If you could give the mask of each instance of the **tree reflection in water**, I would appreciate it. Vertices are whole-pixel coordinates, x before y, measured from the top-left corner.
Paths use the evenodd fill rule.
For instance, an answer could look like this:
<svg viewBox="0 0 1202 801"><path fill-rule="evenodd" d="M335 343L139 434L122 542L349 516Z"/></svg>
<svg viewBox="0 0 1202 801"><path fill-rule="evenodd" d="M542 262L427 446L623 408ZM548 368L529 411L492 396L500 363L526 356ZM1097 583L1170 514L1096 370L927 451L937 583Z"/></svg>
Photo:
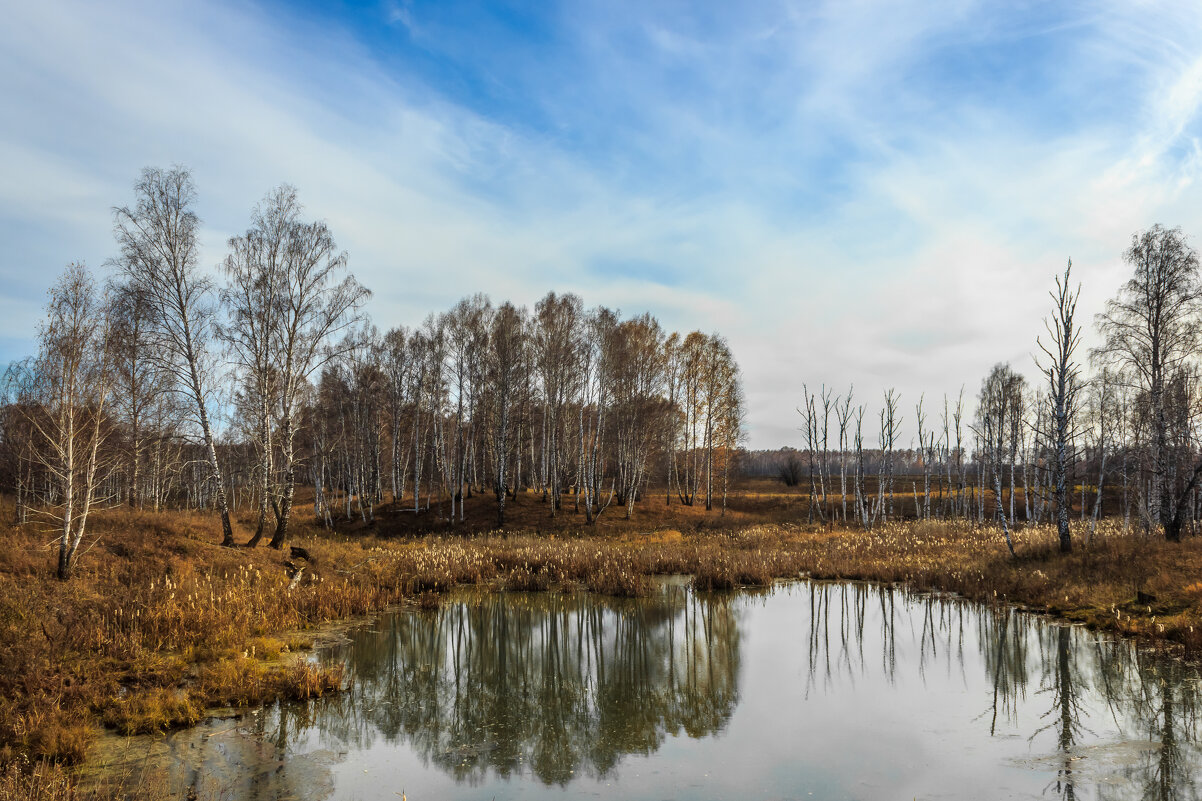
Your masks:
<svg viewBox="0 0 1202 801"><path fill-rule="evenodd" d="M986 710L975 719L994 736L1001 734L1000 727L1029 725L1022 714L1031 696L1047 699L1047 707L1028 736L1036 753L1045 746L1042 737L1053 736L1057 770L1048 790L1065 799L1077 799L1079 782L1074 769L1092 756L1081 744L1090 739L1093 746L1143 742L1147 747L1132 750L1138 758L1118 761L1117 773L1131 781L1111 787L1096 783L1097 774L1089 774L1096 798L1199 799L1198 774L1202 769L1202 748L1198 747L1201 674L1196 666L1140 648L1130 641L1101 637L1080 627L1063 626L1007 607L992 609L953 598L908 593L892 588L850 583L814 583L809 586L808 693L817 690L832 691L840 671L852 679L865 679L873 663L864 657L867 612L875 606L879 633L872 637L872 645L881 651L880 677L894 684L899 668L897 646L899 624L917 644L916 670L925 682L930 665L940 663L949 676L974 664L984 667L990 689ZM1111 731L1103 743L1087 723L1091 714ZM974 629L979 649L978 660L967 658L964 648Z"/></svg>
<svg viewBox="0 0 1202 801"><path fill-rule="evenodd" d="M563 784L580 775L604 776L627 754L650 754L670 735L706 736L721 730L738 702L739 627L730 596L701 596L671 585L653 599L617 600L570 594L475 594L428 612L405 612L387 616L373 628L351 632L350 642L325 657L348 662L352 684L348 692L313 705L308 726L359 751L378 741L403 744L457 780L477 784L492 774L504 778L527 771L546 784ZM285 714L271 719L277 730L263 734L282 747L295 723Z"/></svg>
<svg viewBox="0 0 1202 801"><path fill-rule="evenodd" d="M381 744L407 747L427 766L468 785L520 776L558 787L584 776L609 778L625 755L651 755L671 736L707 737L726 728L740 702L740 644L754 631L761 659L765 642L798 683L797 687L751 685L743 691L759 715L793 720L799 761L825 732L807 728L808 707L862 712L865 697L872 697L882 725L916 733L924 727L962 732L961 737L986 744L981 768L1047 772L1043 796L1114 799L1190 799L1198 797L1199 674L1196 668L1093 633L1002 607L993 609L955 599L869 585L814 582L781 589L754 602L745 594L698 594L676 585L649 599L615 600L584 594L464 594L433 611L396 613L350 635L350 642L322 657L347 662L353 683L349 692L307 705L285 705L263 716L258 738L271 745L268 762L288 750L290 737L357 752ZM905 719L884 708L908 693L941 700L940 712L918 709ZM864 757L894 759L885 746L864 740Z"/></svg>

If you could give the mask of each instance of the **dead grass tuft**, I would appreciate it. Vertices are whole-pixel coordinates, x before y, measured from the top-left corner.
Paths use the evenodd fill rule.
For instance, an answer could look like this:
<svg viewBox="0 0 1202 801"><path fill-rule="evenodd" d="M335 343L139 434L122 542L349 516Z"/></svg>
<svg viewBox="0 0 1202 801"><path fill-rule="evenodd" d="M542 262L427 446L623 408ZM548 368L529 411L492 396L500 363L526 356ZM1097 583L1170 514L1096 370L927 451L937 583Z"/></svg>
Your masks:
<svg viewBox="0 0 1202 801"><path fill-rule="evenodd" d="M126 735L157 733L168 729L195 725L203 718L204 708L188 693L180 690L158 688L150 690L130 693L123 697L109 701L102 714L104 724Z"/></svg>

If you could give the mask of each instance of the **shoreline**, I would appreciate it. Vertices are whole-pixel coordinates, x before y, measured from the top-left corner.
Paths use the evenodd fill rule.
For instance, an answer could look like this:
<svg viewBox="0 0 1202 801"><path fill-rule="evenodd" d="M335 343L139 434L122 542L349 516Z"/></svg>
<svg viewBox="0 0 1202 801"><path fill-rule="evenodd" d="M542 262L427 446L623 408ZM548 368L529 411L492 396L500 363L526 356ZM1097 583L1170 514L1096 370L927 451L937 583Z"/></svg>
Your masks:
<svg viewBox="0 0 1202 801"><path fill-rule="evenodd" d="M986 603L940 588L920 589L903 582L888 583L869 579L845 578L819 578L804 576L774 578L765 585L744 585L731 590L696 590L691 576L675 574L656 577L654 584L684 586L695 592L722 594L728 592L751 593L785 587L803 587L807 585L865 585L881 590L894 590L913 596L960 602L998 611L1007 609L1040 620L1044 625L1079 627L1099 630L1040 609L1009 601ZM143 767L154 759L156 767L162 768L169 751L154 750L164 742L163 736L149 735L126 736L107 731L97 742L102 754L93 754L80 769L81 782L75 786L85 793L94 786L105 787L105 778L130 776L140 762ZM229 708L214 710L192 728L219 727L214 731L198 735L207 738L230 734L247 743L255 743L255 735L239 731L248 721L287 699L279 699L261 705L239 709ZM347 640L340 633L377 624L381 619L394 614L429 610L408 602L389 606L372 615L331 622L315 632L314 655L321 649L336 648ZM459 585L440 595L440 603L453 603L473 596L512 593L541 595L549 593L594 594L582 587L556 586L541 590L520 590L494 585ZM1154 644L1145 638L1122 634L1112 630L1099 633L1119 641L1130 641L1134 646L1154 645L1158 655L1177 660L1186 658L1171 644L1162 641ZM97 764L96 758L112 760ZM231 726L218 727L228 720Z"/></svg>

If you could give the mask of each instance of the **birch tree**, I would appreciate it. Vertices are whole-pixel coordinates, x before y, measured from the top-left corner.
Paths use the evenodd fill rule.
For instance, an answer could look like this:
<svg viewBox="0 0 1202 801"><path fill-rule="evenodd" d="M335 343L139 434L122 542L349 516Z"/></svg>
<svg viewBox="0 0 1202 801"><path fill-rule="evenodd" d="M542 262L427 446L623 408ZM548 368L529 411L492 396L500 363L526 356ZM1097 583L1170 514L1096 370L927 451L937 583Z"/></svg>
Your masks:
<svg viewBox="0 0 1202 801"><path fill-rule="evenodd" d="M209 479L214 484L216 505L223 529L222 545L235 545L224 481L208 407L211 395L217 382L212 350L216 319L213 283L199 271L197 236L199 220L193 208L196 194L190 173L183 167L168 169L146 168L135 186L136 204L114 209L114 233L122 255L117 264L133 289L144 298L149 308L148 333L151 343L148 354L171 379L171 388L189 398L207 452Z"/></svg>
<svg viewBox="0 0 1202 801"><path fill-rule="evenodd" d="M228 280L220 295L229 315L228 324L219 327L220 334L226 342L244 382L245 401L254 421L251 438L258 450L257 475L259 512L255 531L247 546L256 547L265 534L273 492L273 445L274 411L279 399L276 364L282 262L285 256L287 218L278 205L268 203L256 210L256 225L242 235L229 239L230 251L222 264Z"/></svg>
<svg viewBox="0 0 1202 801"><path fill-rule="evenodd" d="M664 336L658 323L647 313L631 320L624 321L615 331L613 420L618 496L625 507L625 516L629 519L633 513L634 505L649 475L649 465L655 443L674 437L674 432L664 434L676 424L676 410L669 408L663 396L667 358Z"/></svg>
<svg viewBox="0 0 1202 801"><path fill-rule="evenodd" d="M848 436L850 423L852 415L851 406L854 390L854 386L849 386L849 390L843 398L841 404L836 401L836 416L839 428L840 487L841 494L842 519L845 525L848 519L847 455L849 446Z"/></svg>
<svg viewBox="0 0 1202 801"><path fill-rule="evenodd" d="M916 515L921 519L930 519L931 467L934 448L933 444L928 448L926 444L927 434L934 435L926 427L926 414L924 410L925 395L923 394L916 405L916 418L918 430L918 449L919 457L922 463L923 477L923 503L917 507Z"/></svg>
<svg viewBox="0 0 1202 801"><path fill-rule="evenodd" d="M1080 286L1075 290L1070 290L1071 259L1062 276L1056 277L1056 290L1050 294L1054 304L1053 317L1045 322L1049 337L1048 345L1036 340L1039 347L1048 360L1047 366L1042 368L1048 380L1051 423L1050 439L1052 448L1054 493L1057 509L1057 524L1060 552L1069 553L1072 547L1069 520L1070 501L1068 497L1069 445L1075 433L1073 423L1080 383L1080 368L1073 356L1080 341L1080 331L1075 322L1076 307L1080 292Z"/></svg>
<svg viewBox="0 0 1202 801"><path fill-rule="evenodd" d="M820 439L816 396L808 390L808 386L803 383L803 408L797 410L804 420L803 428L808 459L809 486L810 492L809 497L807 522L814 522L815 504L819 497L818 488L818 476L820 469L817 463L817 457ZM824 504L817 504L817 514L821 522L826 523Z"/></svg>
<svg viewBox="0 0 1202 801"><path fill-rule="evenodd" d="M464 519L464 488L469 485L468 462L473 435L474 394L480 390L472 384L478 376L476 364L484 349L483 343L492 312L491 304L483 294L477 294L462 300L445 315L443 327L446 333L448 378L447 385L452 395L455 413L450 436L447 440L451 470L451 519L455 518L457 507L460 522Z"/></svg>
<svg viewBox="0 0 1202 801"><path fill-rule="evenodd" d="M552 517L560 507L566 456L567 424L566 413L570 404L576 397L578 385L576 369L579 359L582 313L582 303L577 296L570 294L558 296L553 291L536 303L533 324L533 345L543 396L542 468L545 486L549 491Z"/></svg>
<svg viewBox="0 0 1202 801"><path fill-rule="evenodd" d="M111 351L114 387L112 409L124 425L127 447L125 472L126 478L126 501L130 507L141 506L145 497L143 463L146 452L158 432L152 422L154 407L162 402L167 389L162 371L157 368L150 352L151 343L147 332L151 310L146 298L136 287L123 283L115 283L110 288L109 324L112 331Z"/></svg>
<svg viewBox="0 0 1202 801"><path fill-rule="evenodd" d="M101 451L111 428L106 416L112 385L111 342L107 312L88 271L82 264L71 264L51 289L46 318L39 331L40 347L20 404L36 436L32 455L42 467L54 490L40 513L54 522L58 530L57 577L66 581L73 572L92 508L112 463Z"/></svg>
<svg viewBox="0 0 1202 801"><path fill-rule="evenodd" d="M402 432L406 409L410 402L410 377L415 366L415 360L409 332L402 326L389 330L383 337L384 358L387 383L390 452L390 485L393 504L398 505L404 496L409 461L412 457L411 438L404 436Z"/></svg>
<svg viewBox="0 0 1202 801"><path fill-rule="evenodd" d="M347 254L338 250L328 226L323 222L305 222L300 219L301 208L294 188L284 185L271 193L255 215L254 226L261 229L279 225L282 252L277 307L279 311L275 360L278 373L279 412L279 444L281 457L282 487L277 527L270 543L271 547L280 548L286 539L295 491L297 463L295 426L301 397L309 378L329 360L357 345L355 337L345 338L341 346L332 347L332 341L337 334L351 328L360 320L359 311L371 293L347 273Z"/></svg>
<svg viewBox="0 0 1202 801"><path fill-rule="evenodd" d="M487 366L492 408L490 417L492 429L490 437L493 466L493 489L497 504L497 526L504 526L506 497L508 493L509 463L516 439L513 435L514 423L514 408L518 399L527 343L527 330L523 312L509 303L503 303L491 320Z"/></svg>
<svg viewBox="0 0 1202 801"><path fill-rule="evenodd" d="M1007 365L1000 364L995 366L983 382L978 403L978 422L976 430L983 446L979 456L983 468L992 478L996 516L1000 521L1007 546L1013 557L1015 552L1008 515L1003 503L1002 474L1013 448L1012 441L1015 429L1012 423L1013 417L1021 407L1016 400L1024 391L1024 380Z"/></svg>
<svg viewBox="0 0 1202 801"><path fill-rule="evenodd" d="M878 501L876 514L884 516L886 522L893 516L895 466L894 452L903 419L898 414L900 395L891 387L884 394L884 402L879 414L880 426L879 440L882 453L878 475Z"/></svg>
<svg viewBox="0 0 1202 801"><path fill-rule="evenodd" d="M578 403L578 424L579 444L576 474L576 502L583 500L586 522L590 524L608 507L616 492L616 478L612 480L609 500L601 504L607 466L606 449L614 391L614 375L620 347L617 314L604 307L598 307L588 314L583 322L583 331L579 340L577 384L580 392Z"/></svg>
<svg viewBox="0 0 1202 801"><path fill-rule="evenodd" d="M1149 409L1147 455L1148 477L1145 508L1153 523L1162 526L1167 540L1179 541L1183 520L1183 502L1202 474L1202 459L1183 471L1182 480L1175 485L1170 476L1169 423L1165 388L1174 372L1180 370L1197 352L1199 306L1202 296L1197 253L1188 245L1181 230L1158 225L1135 234L1123 258L1134 272L1097 320L1106 342L1098 355L1136 381L1135 388L1146 396Z"/></svg>

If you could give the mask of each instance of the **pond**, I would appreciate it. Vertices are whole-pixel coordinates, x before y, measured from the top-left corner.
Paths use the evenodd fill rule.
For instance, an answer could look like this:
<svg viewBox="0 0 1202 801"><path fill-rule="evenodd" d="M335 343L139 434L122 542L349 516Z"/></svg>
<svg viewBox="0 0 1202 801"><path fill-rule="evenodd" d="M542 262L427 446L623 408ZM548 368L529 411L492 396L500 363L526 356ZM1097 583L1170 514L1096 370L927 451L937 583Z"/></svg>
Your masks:
<svg viewBox="0 0 1202 801"><path fill-rule="evenodd" d="M192 785L201 799L505 799L629 798L633 799L1192 798L1202 779L1199 745L1199 672L1194 666L1140 649L1135 644L1012 610L870 585L798 582L755 593L705 594L669 582L652 598L621 600L582 594L463 593L434 610L400 610L347 633L346 642L322 652L318 659L345 662L353 683L346 693L304 704L277 705L128 747L168 768L177 789Z"/></svg>

